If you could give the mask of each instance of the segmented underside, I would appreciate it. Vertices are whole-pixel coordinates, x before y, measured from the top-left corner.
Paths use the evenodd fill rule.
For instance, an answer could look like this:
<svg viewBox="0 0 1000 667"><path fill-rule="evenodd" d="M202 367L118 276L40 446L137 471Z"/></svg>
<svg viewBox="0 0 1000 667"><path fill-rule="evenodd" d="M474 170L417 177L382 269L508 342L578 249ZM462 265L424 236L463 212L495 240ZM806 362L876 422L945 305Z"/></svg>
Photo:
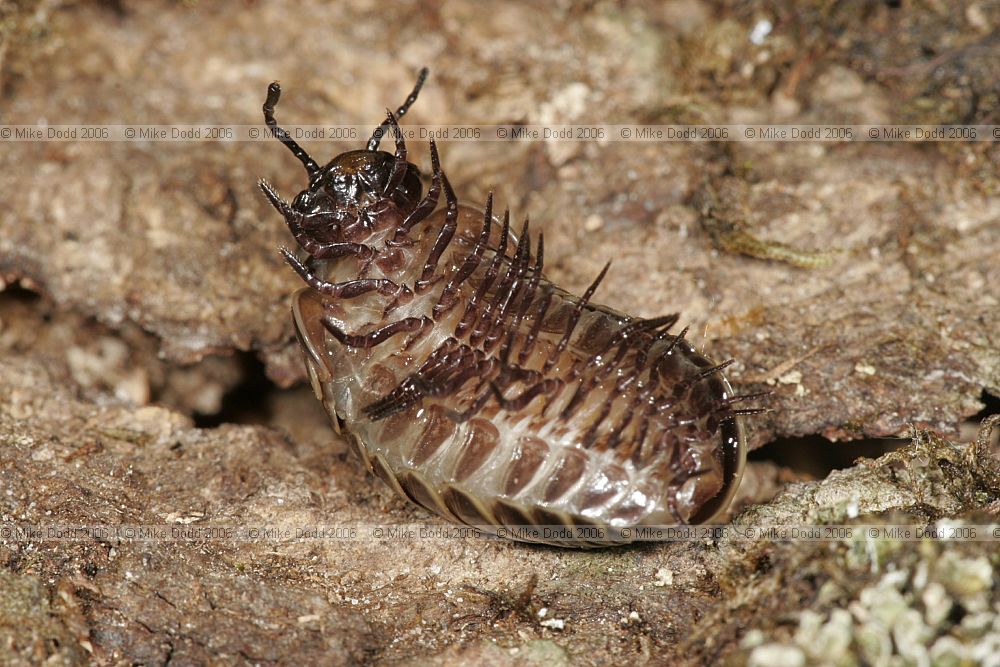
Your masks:
<svg viewBox="0 0 1000 667"><path fill-rule="evenodd" d="M527 219L514 235L508 211L495 218L491 195L482 211L460 205L431 143L432 185L423 200L409 212L384 199L365 209L375 233L352 249L333 252L304 231L307 222L265 184L261 185L309 257L304 264L286 251L287 258L309 287L295 295L293 313L314 386L336 425L353 436L363 459L394 489L434 512L464 523L507 525L536 524L672 524L706 521L727 505L741 474L745 446L739 415L756 411L733 407L750 396L734 395L719 365L694 350L681 332L671 333L677 314L650 319L632 318L590 302L607 270L607 266L579 298L553 285L543 276L544 242L541 233L533 242ZM406 152L397 137L397 159Z"/></svg>

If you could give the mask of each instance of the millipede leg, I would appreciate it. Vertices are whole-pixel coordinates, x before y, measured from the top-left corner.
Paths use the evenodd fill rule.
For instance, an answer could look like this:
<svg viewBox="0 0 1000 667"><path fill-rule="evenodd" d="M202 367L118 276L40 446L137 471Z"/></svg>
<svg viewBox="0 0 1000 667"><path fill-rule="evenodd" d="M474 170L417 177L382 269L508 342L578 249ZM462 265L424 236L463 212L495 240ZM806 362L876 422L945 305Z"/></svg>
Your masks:
<svg viewBox="0 0 1000 667"><path fill-rule="evenodd" d="M348 334L338 327L330 317L326 316L323 320L323 325L339 342L349 347L368 349L381 343L398 333L418 331L425 324L425 318L417 317L410 317L389 324L371 333L359 335Z"/></svg>
<svg viewBox="0 0 1000 667"><path fill-rule="evenodd" d="M382 295L398 299L411 293L405 285L400 285L388 279L364 279L348 281L340 283L330 283L322 280L316 276L306 267L289 251L285 248L280 249L286 260L307 284L314 289L326 295L336 298L351 298L372 292L377 292Z"/></svg>
<svg viewBox="0 0 1000 667"><path fill-rule="evenodd" d="M346 256L355 256L367 262L373 259L378 252L372 247L367 245L354 243L332 243L328 244L316 243L312 243L307 247L303 246L314 258L320 260L329 259L333 259Z"/></svg>
<svg viewBox="0 0 1000 667"><path fill-rule="evenodd" d="M433 320L428 317L421 317L422 324L406 341L402 347L402 352L409 352L414 345L431 331L433 327Z"/></svg>
<svg viewBox="0 0 1000 667"><path fill-rule="evenodd" d="M767 408L746 408L742 409L731 410L730 416L750 416L764 414L771 412L771 409Z"/></svg>
<svg viewBox="0 0 1000 667"><path fill-rule="evenodd" d="M385 396L364 408L365 414L374 422L406 409L418 402L424 397L451 395L470 379L492 376L497 364L496 360L483 358L470 348L459 344L455 338L449 338L444 341L428 358L420 368L402 381L399 385ZM418 329L424 328L429 320L425 320Z"/></svg>
<svg viewBox="0 0 1000 667"><path fill-rule="evenodd" d="M551 289L546 289L544 295L539 301L531 328L518 355L518 363L523 365L526 361L532 350L539 333L544 320L545 315L554 297L554 294Z"/></svg>
<svg viewBox="0 0 1000 667"><path fill-rule="evenodd" d="M490 389L500 405L504 410L511 411L518 411L524 408L540 395L548 395L553 393L561 388L563 383L557 379L550 378L537 383L528 388L518 396L510 399L504 397L501 389L494 383L490 382Z"/></svg>
<svg viewBox="0 0 1000 667"><path fill-rule="evenodd" d="M435 242L428 255L419 280L415 283L415 289L418 293L428 288L431 284L439 260L454 236L457 227L458 213L458 200L446 175L442 173L441 177L446 197L447 207L445 222L441 229Z"/></svg>
<svg viewBox="0 0 1000 667"><path fill-rule="evenodd" d="M387 109L387 121L393 133L395 141L395 150L393 166L390 176L383 191L384 194L388 195L395 191L404 178L407 168L407 152L403 135L396 120L391 111Z"/></svg>
<svg viewBox="0 0 1000 667"><path fill-rule="evenodd" d="M525 219L514 255L513 261L508 268L507 275L499 287L493 301L500 303L494 318L485 320L486 326L482 329L484 337L484 348L487 352L491 352L499 341L502 333L502 328L507 318L510 308L517 302L524 284L524 277L529 268L531 243L528 219ZM469 341L475 341L476 337L474 332Z"/></svg>
<svg viewBox="0 0 1000 667"><path fill-rule="evenodd" d="M610 267L610 262L608 262L585 292L583 296L577 303L572 314L566 330L560 341L552 351L544 366L544 371L548 371L556 362L568 344L582 312L585 307L605 276Z"/></svg>
<svg viewBox="0 0 1000 667"><path fill-rule="evenodd" d="M729 359L729 360L703 370L698 373L695 377L695 381L703 379L720 372L734 363L735 359Z"/></svg>
<svg viewBox="0 0 1000 667"><path fill-rule="evenodd" d="M725 400L725 405L731 405L736 403L770 397L773 393L772 391L763 391L755 393L741 394L735 395Z"/></svg>
<svg viewBox="0 0 1000 667"><path fill-rule="evenodd" d="M493 192L490 192L487 198L484 215L483 229L473 249L467 257L460 268L452 277L446 285L432 311L432 317L436 320L451 309L457 300L455 296L459 286L477 269L481 262L483 254L487 246L492 225Z"/></svg>
<svg viewBox="0 0 1000 667"><path fill-rule="evenodd" d="M599 413L592 421L584 435L581 439L581 446L588 449L593 446L596 441L599 428L603 424L610 412L614 402L619 396L610 392L603 402Z"/></svg>
<svg viewBox="0 0 1000 667"><path fill-rule="evenodd" d="M482 280L470 298L462 317L456 326L455 333L456 337L462 337L475 322L479 313L478 302L492 285L497 275L501 263L506 253L509 231L509 209L504 215L501 237L499 247Z"/></svg>
<svg viewBox="0 0 1000 667"><path fill-rule="evenodd" d="M639 319L632 322L618 330L613 336L611 340L611 345L618 343L639 332L664 328L664 333L677 323L680 317L679 313L674 313L654 318L644 319Z"/></svg>
<svg viewBox="0 0 1000 667"><path fill-rule="evenodd" d="M447 417L456 423L462 423L479 413L493 395L493 391L488 389L480 394L472 403L468 408L462 411L446 410Z"/></svg>
<svg viewBox="0 0 1000 667"><path fill-rule="evenodd" d="M649 364L650 374L650 380L649 385L651 389L659 383L659 375L657 372L658 365L668 356L669 356L680 341L685 339L686 335L690 329L690 325L683 328L671 341L664 349L660 351L655 359Z"/></svg>
<svg viewBox="0 0 1000 667"><path fill-rule="evenodd" d="M544 237L540 231L538 238L535 263L520 307L515 314L509 329L508 335L501 352L501 358L504 364L508 362L513 345L515 335L528 309L534 300L541 277L544 258ZM526 339L525 348L530 344Z"/></svg>
<svg viewBox="0 0 1000 667"><path fill-rule="evenodd" d="M277 193L273 186L264 179L260 179L257 184L269 202L287 221L296 216L302 215L293 210L289 204Z"/></svg>
<svg viewBox="0 0 1000 667"><path fill-rule="evenodd" d="M362 409L365 415L373 422L386 418L406 409L420 401L422 397L422 392L418 385L411 380L407 379L395 390L389 395L370 404Z"/></svg>
<svg viewBox="0 0 1000 667"><path fill-rule="evenodd" d="M610 337L604 347L596 351L584 365L577 361L571 371L571 376L576 377L589 370L594 369L598 366L603 366L602 371L593 378L595 382L610 373L622 360L629 350L628 339L638 333L663 327L668 329L674 325L679 318L679 314L671 314L655 318L634 320L622 327ZM610 361L605 360L605 356L615 345L619 346L618 354Z"/></svg>
<svg viewBox="0 0 1000 667"><path fill-rule="evenodd" d="M525 384L532 384L536 383L542 379L542 375L540 371L514 366L501 366L501 372L497 382L505 385L514 382L521 382Z"/></svg>
<svg viewBox="0 0 1000 667"><path fill-rule="evenodd" d="M469 335L469 343L478 346L489 327L492 317L493 309L509 287L509 281L513 278L514 268L514 262L507 265L507 270L497 284L497 288L492 299L483 303L482 312L477 312L478 317ZM504 236L510 231L510 209L504 209L503 216L503 222ZM500 269L497 260L506 256L507 248L503 246L504 252L498 254L489 270ZM494 272L493 277L499 276L499 272ZM494 283L491 277L490 284Z"/></svg>
<svg viewBox="0 0 1000 667"><path fill-rule="evenodd" d="M399 243L412 227L427 218L437 205L442 187L442 173L439 155L433 138L430 142L430 151L432 171L431 175L432 179L431 186L423 199L407 216L396 231L393 239L393 243Z"/></svg>
<svg viewBox="0 0 1000 667"><path fill-rule="evenodd" d="M632 400L627 408L621 411L621 416L616 424L610 428L608 438L603 447L606 451L617 447L622 438L627 426L638 416L636 411L642 399L642 393L638 391L634 393ZM633 380L641 374L642 369L637 367L635 371L631 376ZM620 381L619 387L623 386Z"/></svg>

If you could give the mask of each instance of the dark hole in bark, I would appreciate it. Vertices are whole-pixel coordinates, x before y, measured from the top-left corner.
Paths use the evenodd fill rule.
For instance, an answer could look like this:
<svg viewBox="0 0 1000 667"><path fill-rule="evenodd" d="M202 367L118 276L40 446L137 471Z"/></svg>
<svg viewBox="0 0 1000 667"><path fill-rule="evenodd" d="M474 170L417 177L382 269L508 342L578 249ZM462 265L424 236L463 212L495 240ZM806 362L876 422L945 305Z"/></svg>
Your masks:
<svg viewBox="0 0 1000 667"><path fill-rule="evenodd" d="M750 461L769 461L816 479L825 478L831 471L852 467L859 457L875 458L905 445L909 442L909 438L876 438L839 442L832 442L818 435L800 437L786 437L780 438L750 453L749 457Z"/></svg>
<svg viewBox="0 0 1000 667"><path fill-rule="evenodd" d="M236 355L241 371L242 380L224 394L220 408L217 412L210 414L195 414L193 418L196 426L203 428L213 428L225 423L250 424L265 424L272 416L270 396L281 390L266 376L265 365L251 352L241 352Z"/></svg>
<svg viewBox="0 0 1000 667"><path fill-rule="evenodd" d="M1000 396L995 396L984 390L979 398L984 404L984 408L978 413L970 418L970 421L976 424L981 423L986 417L1000 413Z"/></svg>

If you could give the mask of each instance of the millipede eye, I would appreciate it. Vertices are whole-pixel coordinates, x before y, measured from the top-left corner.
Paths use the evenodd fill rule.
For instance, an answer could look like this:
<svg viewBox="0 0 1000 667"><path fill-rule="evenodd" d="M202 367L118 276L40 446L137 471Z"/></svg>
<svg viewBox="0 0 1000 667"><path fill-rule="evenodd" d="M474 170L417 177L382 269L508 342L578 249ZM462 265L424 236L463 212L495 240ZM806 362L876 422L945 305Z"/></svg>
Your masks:
<svg viewBox="0 0 1000 667"><path fill-rule="evenodd" d="M297 195L292 205L296 210L303 211L311 206L312 200L312 193L305 191Z"/></svg>

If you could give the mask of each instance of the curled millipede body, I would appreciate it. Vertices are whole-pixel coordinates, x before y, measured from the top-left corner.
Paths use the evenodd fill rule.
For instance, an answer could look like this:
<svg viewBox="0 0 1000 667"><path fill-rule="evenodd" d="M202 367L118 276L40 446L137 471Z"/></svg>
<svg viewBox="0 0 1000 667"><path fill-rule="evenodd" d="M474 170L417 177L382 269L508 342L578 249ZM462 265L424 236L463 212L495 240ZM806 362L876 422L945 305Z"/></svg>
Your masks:
<svg viewBox="0 0 1000 667"><path fill-rule="evenodd" d="M302 261L283 248L285 258L307 285L293 296L292 313L313 388L338 432L346 434L362 460L397 493L448 519L473 525L589 527L589 542L530 535L527 539L582 547L629 539L625 526L704 523L727 508L741 477L746 447L740 416L759 411L735 406L752 396L735 396L719 365L696 351L674 327L679 316L636 319L591 302L607 266L580 298L554 285L543 276L544 242L540 233L533 242L527 219L515 234L508 211L494 217L492 194L482 210L460 204L431 141L431 184L424 195L419 169L409 162L397 121L415 100L427 74L425 68L408 100L379 125L365 149L345 152L321 167L274 121L280 87L272 82L263 108L266 124L306 168L310 185L288 204L264 180L259 184L307 257ZM384 134L395 139L395 153L377 150Z"/></svg>

